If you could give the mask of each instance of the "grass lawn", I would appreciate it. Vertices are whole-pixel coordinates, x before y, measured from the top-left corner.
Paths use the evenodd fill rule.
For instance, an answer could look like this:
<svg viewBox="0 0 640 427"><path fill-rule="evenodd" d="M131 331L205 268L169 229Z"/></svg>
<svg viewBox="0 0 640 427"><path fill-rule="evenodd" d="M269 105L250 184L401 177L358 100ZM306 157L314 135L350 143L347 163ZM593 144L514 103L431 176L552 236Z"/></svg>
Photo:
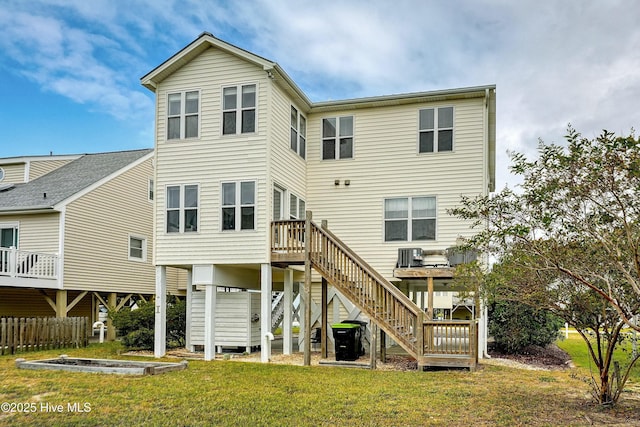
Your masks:
<svg viewBox="0 0 640 427"><path fill-rule="evenodd" d="M375 371L319 366L306 367L219 360L211 362L190 361L188 369L155 376L134 377L101 374L22 370L15 368L15 358L37 359L57 356L63 353L73 356L122 359L120 343L94 344L88 348L47 351L0 357L0 402L9 402L15 408L36 409L30 413L0 411L0 425L39 426L131 425L188 426L378 426L561 425L588 425L592 422L599 424L640 425L640 393L625 393L619 406L611 411L590 405L587 386L574 371L532 371L485 364L473 372L463 370L416 372ZM73 411L75 405L86 412ZM63 412L51 412L61 407Z"/></svg>

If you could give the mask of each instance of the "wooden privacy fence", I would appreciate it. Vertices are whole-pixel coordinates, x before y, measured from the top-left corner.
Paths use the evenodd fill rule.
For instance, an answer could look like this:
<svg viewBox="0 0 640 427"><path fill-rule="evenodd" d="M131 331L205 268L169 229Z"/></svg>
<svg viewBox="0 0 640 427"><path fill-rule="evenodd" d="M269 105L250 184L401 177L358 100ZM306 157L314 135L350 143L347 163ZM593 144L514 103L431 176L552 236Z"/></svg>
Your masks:
<svg viewBox="0 0 640 427"><path fill-rule="evenodd" d="M66 318L0 318L0 354L14 354L20 351L34 351L48 349L77 347L87 347L90 330L89 319L85 317L70 317Z"/></svg>

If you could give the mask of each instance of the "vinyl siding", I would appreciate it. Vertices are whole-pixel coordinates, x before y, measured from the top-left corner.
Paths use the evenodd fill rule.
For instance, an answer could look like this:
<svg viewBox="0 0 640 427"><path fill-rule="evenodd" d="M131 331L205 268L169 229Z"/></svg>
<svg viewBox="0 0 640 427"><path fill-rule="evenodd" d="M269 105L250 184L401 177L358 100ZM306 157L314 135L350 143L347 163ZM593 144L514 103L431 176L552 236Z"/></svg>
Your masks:
<svg viewBox="0 0 640 427"><path fill-rule="evenodd" d="M0 216L0 224L5 224L18 223L18 249L25 250L57 254L59 249L59 212L53 212L46 214L20 215L6 215Z"/></svg>
<svg viewBox="0 0 640 427"><path fill-rule="evenodd" d="M64 272L64 289L77 289L108 292L142 293L149 294L155 292L155 270L152 263L152 222L153 215L152 204L148 199L148 180L152 173L152 158L124 172L85 195L67 205L65 217ZM129 234L146 238L147 248L147 262L130 261L128 257Z"/></svg>
<svg viewBox="0 0 640 427"><path fill-rule="evenodd" d="M306 201L306 161L290 148L290 117L292 104L300 113L301 109L298 105L293 104L287 95L278 86L273 85L272 96L270 107L270 132L269 137L271 182L278 185L288 191L287 196L292 193ZM269 194L270 206L270 219L273 211L273 193L271 189ZM309 150L307 138L307 151Z"/></svg>
<svg viewBox="0 0 640 427"><path fill-rule="evenodd" d="M260 322L251 322L251 314L260 314L260 293L242 292L218 292L216 296L215 328L216 334L215 345L226 347L248 347L260 345ZM205 291L197 291L192 293L192 304L191 345L204 345Z"/></svg>
<svg viewBox="0 0 640 427"><path fill-rule="evenodd" d="M0 165L4 172L4 178L0 182L1 183L25 183L25 163L16 163L14 164Z"/></svg>
<svg viewBox="0 0 640 427"><path fill-rule="evenodd" d="M486 194L484 135L484 98L479 98L445 103L417 104L312 115L309 121L308 138L309 143L307 192L309 209L313 211L315 221L328 220L329 228L383 275L390 278L397 259L397 249L403 247L421 247L425 249L444 249L455 244L456 237L471 235L470 225L448 215L445 211L458 205L461 195ZM384 198L409 196L435 196L437 200L436 241L402 242L384 242ZM418 154L418 117L420 109L454 105L454 152ZM321 118L354 115L354 159L321 161ZM350 185L345 187L344 180L350 180ZM341 184L336 186L334 180L340 180Z"/></svg>
<svg viewBox="0 0 640 427"><path fill-rule="evenodd" d="M50 172L72 161L72 158L67 160L53 160L35 161L31 161L29 165L29 181L33 180Z"/></svg>
<svg viewBox="0 0 640 427"><path fill-rule="evenodd" d="M156 92L157 105L156 164L156 215L155 232L156 243L155 264L160 265L225 264L243 262L269 263L268 245L268 197L271 193L271 186L267 178L267 101L270 84L263 69L211 47L161 83ZM244 135L221 135L221 90L225 85L257 84L257 133ZM256 180L256 230L221 232L221 182ZM200 138L167 141L165 129L167 94L188 90L200 90ZM199 231L191 233L165 233L165 199L166 185L199 184Z"/></svg>

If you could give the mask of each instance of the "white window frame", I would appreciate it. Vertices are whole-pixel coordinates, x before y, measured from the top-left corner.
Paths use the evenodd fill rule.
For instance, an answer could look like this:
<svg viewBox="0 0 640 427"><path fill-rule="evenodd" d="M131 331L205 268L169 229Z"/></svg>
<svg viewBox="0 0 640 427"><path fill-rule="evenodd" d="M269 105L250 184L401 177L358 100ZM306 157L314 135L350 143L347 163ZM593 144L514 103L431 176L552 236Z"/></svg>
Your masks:
<svg viewBox="0 0 640 427"><path fill-rule="evenodd" d="M13 247L18 248L19 242L19 222L0 222L0 230L9 229L13 229L13 244L8 247Z"/></svg>
<svg viewBox="0 0 640 427"><path fill-rule="evenodd" d="M356 124L354 115L342 115L344 116L325 117L321 119L321 142L320 149L321 151L320 156L321 160L332 160L353 159L355 156L355 128ZM351 155L347 157L340 157L340 144L342 139L348 139L351 138ZM334 119L336 124L335 129L335 136L325 136L324 131L324 124L325 120L330 120ZM325 158L324 153L324 148L325 142L328 142L332 140L334 143L334 158ZM342 119L346 119L351 118L351 130L350 134L341 135L341 127Z"/></svg>
<svg viewBox="0 0 640 427"><path fill-rule="evenodd" d="M291 126L290 144L290 148L299 155L302 159L306 159L306 136L307 120L305 116L300 112L298 108L291 104L290 128ZM294 114L295 116L295 124L294 121Z"/></svg>
<svg viewBox="0 0 640 427"><path fill-rule="evenodd" d="M1 166L0 169L0 181L2 181L5 177L5 172L3 168Z"/></svg>
<svg viewBox="0 0 640 427"><path fill-rule="evenodd" d="M453 152L455 148L455 140L454 136L455 132L455 110L454 106L443 106L439 107L422 108L418 112L418 145L417 149L419 154L426 154L442 152L447 153ZM451 131L451 149L445 150L440 150L439 137L440 133L444 131ZM433 151L421 151L421 139L423 134L427 134L429 133L433 133ZM451 126L440 126L439 120L440 116L440 111L446 109L451 109L452 118L451 121ZM427 111L433 111L433 126L431 127L423 126L421 122L421 117L422 113Z"/></svg>
<svg viewBox="0 0 640 427"><path fill-rule="evenodd" d="M301 198L293 193L289 193L289 219L305 219L306 215L305 213L306 209L306 202Z"/></svg>
<svg viewBox="0 0 640 427"><path fill-rule="evenodd" d="M167 93L166 102L166 130L165 135L166 141L172 141L190 139L199 139L201 132L201 90L196 89L177 92L171 92ZM193 113L194 112L186 113L187 104L186 100L187 94L191 94L196 92L198 97L197 108L197 112ZM197 135L193 136L186 136L187 128L186 123L189 117L197 117ZM176 114L171 114L170 98L176 95L180 95L180 112ZM175 119L179 119L179 137L170 137L170 119Z"/></svg>
<svg viewBox="0 0 640 427"><path fill-rule="evenodd" d="M198 233L200 226L200 198L201 194L199 184L191 183L193 184L173 184L165 186L165 219L164 230L166 234ZM195 187L197 191L197 195L196 206L186 206L185 200L186 196L186 191L184 190L188 187ZM169 189L175 187L179 187L179 206L169 206L169 197L168 195ZM169 211L178 212L178 230L168 231ZM195 230L186 228L186 215L187 211L195 211L196 219Z"/></svg>
<svg viewBox="0 0 640 427"><path fill-rule="evenodd" d="M153 202L155 197L155 185L154 178L149 178L148 181L148 200L151 202Z"/></svg>
<svg viewBox="0 0 640 427"><path fill-rule="evenodd" d="M257 133L258 125L258 94L259 90L257 82L251 82L235 85L222 86L221 91L221 114L220 133L222 136L235 135L249 135ZM255 88L254 95L254 106L243 106L243 88L252 86ZM253 131L243 131L242 126L243 120L243 113L252 110L254 111ZM236 88L236 94L235 107L231 108L227 108L225 104L225 90ZM235 132L225 132L225 113L231 113L235 113Z"/></svg>
<svg viewBox="0 0 640 427"><path fill-rule="evenodd" d="M128 237L128 259L131 261L142 262L146 262L147 258L147 238L139 235L129 234ZM131 252L133 248L141 251L141 257L132 256ZM132 240L136 240L141 242L141 248L136 248L132 247Z"/></svg>
<svg viewBox="0 0 640 427"><path fill-rule="evenodd" d="M273 221L284 220L286 213L286 206L285 208L286 200L286 190L282 187L274 183L273 189L272 200L273 207L272 214L273 215L272 219ZM280 203L276 203L276 192L280 199Z"/></svg>
<svg viewBox="0 0 640 427"><path fill-rule="evenodd" d="M388 197L383 200L383 227L382 231L383 235L383 240L385 243L404 242L432 242L438 240L437 231L438 221L437 217L438 205L438 201L436 196L431 195L429 196L410 196ZM416 239L413 237L414 233L413 226L413 220L426 220L434 220L434 239ZM414 217L413 210L413 199L422 199L423 198L433 199L435 206L434 208L435 212L435 216L426 216ZM397 222L404 221L407 225L407 240L387 240L386 225L390 221ZM407 216L403 218L387 218L386 213L386 204L388 200L401 200L407 200Z"/></svg>
<svg viewBox="0 0 640 427"><path fill-rule="evenodd" d="M220 188L220 230L223 232L249 232L256 231L257 227L257 199L258 189L256 180L246 179L248 180L226 181L222 181ZM242 183L253 183L253 203L242 203ZM253 223L252 228L242 228L242 208L253 208ZM224 229L224 215L225 209L230 209L234 208L234 229ZM224 197L224 187L231 184L235 184L234 195L235 200L233 204L225 204Z"/></svg>

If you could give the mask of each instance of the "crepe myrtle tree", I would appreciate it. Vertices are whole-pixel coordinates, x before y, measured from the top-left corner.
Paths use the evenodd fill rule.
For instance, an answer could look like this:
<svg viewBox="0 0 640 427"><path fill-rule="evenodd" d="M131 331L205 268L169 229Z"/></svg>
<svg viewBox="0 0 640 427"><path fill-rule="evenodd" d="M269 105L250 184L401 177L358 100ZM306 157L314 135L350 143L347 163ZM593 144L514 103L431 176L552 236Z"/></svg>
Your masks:
<svg viewBox="0 0 640 427"><path fill-rule="evenodd" d="M626 341L631 339L631 335L624 332L623 328L626 324L608 302L592 289L570 277L559 274L552 269L536 268L534 259L521 247L515 246L486 274L482 286L487 301L507 304L524 305L544 310L573 326L585 342L593 369L589 378L586 378L595 401L605 405L610 405L617 402L626 384L632 369L640 355L627 353L628 347ZM572 251L567 251L567 256L576 256ZM617 348L623 350L614 353Z"/></svg>
<svg viewBox="0 0 640 427"><path fill-rule="evenodd" d="M551 308L577 329L585 339L604 334L590 349L592 360L598 360L600 375L596 399L602 403L614 403L620 393L611 392L610 366L613 361L613 349L619 344L624 325L639 332L640 327L633 320L640 312L640 142L632 132L627 136L617 136L605 130L595 139L584 138L569 125L566 146L539 143L537 160L530 161L521 153L511 153L511 171L523 179L517 191L506 188L494 195L473 198L463 197L460 207L450 210L451 214L471 221L482 229L466 243L491 254L502 267L502 276L508 280L492 280L503 287L500 292L537 306Z"/></svg>

